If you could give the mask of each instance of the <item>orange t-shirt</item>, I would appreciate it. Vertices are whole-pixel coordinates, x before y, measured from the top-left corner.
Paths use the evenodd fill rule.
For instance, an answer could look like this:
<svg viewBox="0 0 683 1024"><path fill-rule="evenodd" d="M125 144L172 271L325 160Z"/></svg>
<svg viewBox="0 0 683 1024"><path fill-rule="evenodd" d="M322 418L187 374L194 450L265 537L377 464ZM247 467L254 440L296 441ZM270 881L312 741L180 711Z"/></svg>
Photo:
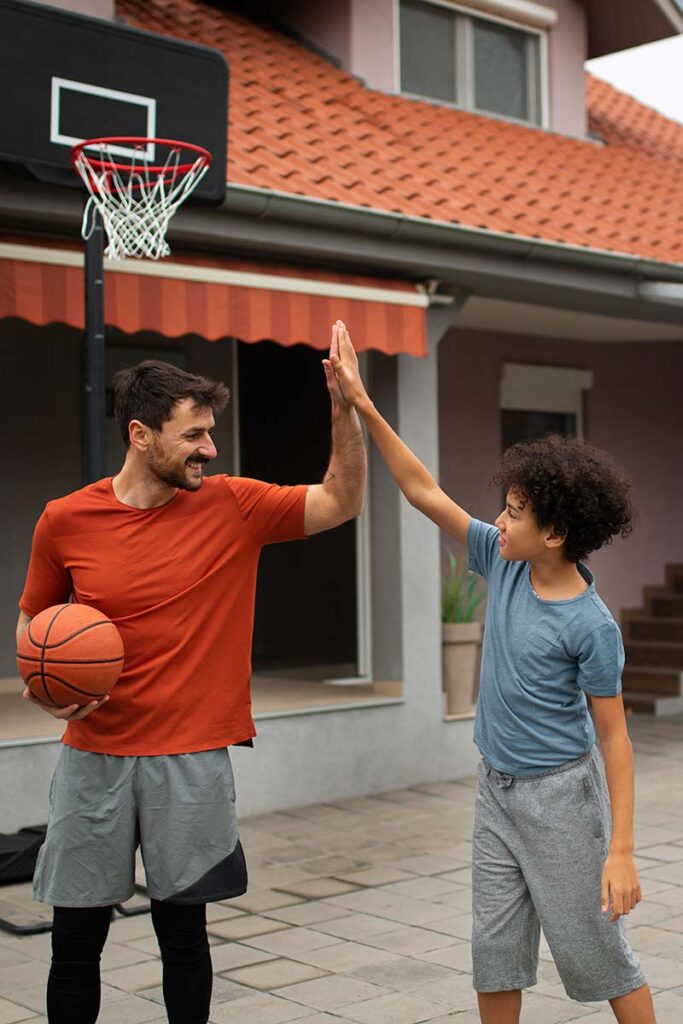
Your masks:
<svg viewBox="0 0 683 1024"><path fill-rule="evenodd" d="M109 477L47 504L36 526L27 578L19 606L31 618L46 607L69 600L94 606L111 618L120 630L125 648L124 669L107 703L84 719L68 723L63 742L85 751L121 755L151 755L183 753L226 746L250 739L256 733L251 715L251 652L257 568L260 551L265 544L303 538L306 486L283 487L250 479L218 475L206 478L198 492L179 491L165 506L138 510L117 501Z"/></svg>

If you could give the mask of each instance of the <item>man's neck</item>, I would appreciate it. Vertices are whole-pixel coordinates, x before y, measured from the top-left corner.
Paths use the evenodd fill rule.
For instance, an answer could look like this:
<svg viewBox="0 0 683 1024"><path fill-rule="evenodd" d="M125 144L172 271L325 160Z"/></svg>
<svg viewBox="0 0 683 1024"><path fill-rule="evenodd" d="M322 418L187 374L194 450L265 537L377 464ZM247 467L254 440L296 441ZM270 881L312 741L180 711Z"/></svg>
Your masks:
<svg viewBox="0 0 683 1024"><path fill-rule="evenodd" d="M128 456L121 470L112 480L112 486L116 499L123 504L139 509L149 509L162 506L166 504L176 496L177 489L169 486L147 472L145 468L137 465L135 461Z"/></svg>

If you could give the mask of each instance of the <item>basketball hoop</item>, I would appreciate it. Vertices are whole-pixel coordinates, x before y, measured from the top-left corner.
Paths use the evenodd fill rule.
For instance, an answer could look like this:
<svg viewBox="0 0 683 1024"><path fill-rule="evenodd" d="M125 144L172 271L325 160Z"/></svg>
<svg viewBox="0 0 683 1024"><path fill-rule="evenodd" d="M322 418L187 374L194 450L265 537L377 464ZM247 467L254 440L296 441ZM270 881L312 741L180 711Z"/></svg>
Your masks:
<svg viewBox="0 0 683 1024"><path fill-rule="evenodd" d="M82 224L82 236L86 241L92 233L96 212L100 213L108 239L105 255L116 261L127 257L157 259L168 256L170 249L165 237L170 219L199 183L210 166L211 154L201 146L167 139L136 137L107 137L86 140L75 145L72 150L72 164L83 180L89 193Z"/></svg>

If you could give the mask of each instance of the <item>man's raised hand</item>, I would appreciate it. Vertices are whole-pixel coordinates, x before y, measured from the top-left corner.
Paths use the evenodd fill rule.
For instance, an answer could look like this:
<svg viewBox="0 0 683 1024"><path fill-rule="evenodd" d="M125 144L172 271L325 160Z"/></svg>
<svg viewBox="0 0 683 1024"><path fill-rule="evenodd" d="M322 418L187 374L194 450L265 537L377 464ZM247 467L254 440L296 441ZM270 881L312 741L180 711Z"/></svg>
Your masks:
<svg viewBox="0 0 683 1024"><path fill-rule="evenodd" d="M329 358L322 360L325 373L327 386L332 400L336 405L348 408L349 404L341 388L337 377L334 372L332 358L339 358L340 346L340 331L346 329L341 321L337 321L332 328L332 335L330 349Z"/></svg>
<svg viewBox="0 0 683 1024"><path fill-rule="evenodd" d="M331 345L329 362L336 378L338 386L347 403L356 406L369 400L360 375L358 360L347 329L343 322L339 321L335 324L336 331L336 344Z"/></svg>

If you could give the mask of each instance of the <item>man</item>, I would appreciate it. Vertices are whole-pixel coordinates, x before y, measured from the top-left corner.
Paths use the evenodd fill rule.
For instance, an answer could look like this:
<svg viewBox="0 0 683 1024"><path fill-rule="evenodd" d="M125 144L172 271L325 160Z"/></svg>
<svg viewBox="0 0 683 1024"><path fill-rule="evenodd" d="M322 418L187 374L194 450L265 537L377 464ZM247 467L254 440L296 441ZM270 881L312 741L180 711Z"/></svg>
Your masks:
<svg viewBox="0 0 683 1024"><path fill-rule="evenodd" d="M361 514L367 459L357 413L344 401L328 360L322 360L332 404L332 455L323 484L285 487L221 475L204 478L204 466L217 455L211 432L229 397L224 385L151 360L116 375L115 413L127 451L121 472L48 504L36 527L17 634L44 608L70 599L99 608L117 624L124 642L125 668L112 694L81 708L40 705L45 712L67 721L62 754L52 783L49 827L34 875L34 897L54 906L53 957L48 984L48 1018L51 1024L94 1024L100 1003L99 961L114 906L133 895L135 847L141 845L153 922L162 955L164 996L170 1024L205 1024L209 1017L212 971L206 928L206 903L243 894L248 879L234 812L234 786L227 746L251 741L255 731L250 712L250 661L257 565L261 548L266 544L302 538L336 526ZM337 354L342 323L333 326L331 353Z"/></svg>

